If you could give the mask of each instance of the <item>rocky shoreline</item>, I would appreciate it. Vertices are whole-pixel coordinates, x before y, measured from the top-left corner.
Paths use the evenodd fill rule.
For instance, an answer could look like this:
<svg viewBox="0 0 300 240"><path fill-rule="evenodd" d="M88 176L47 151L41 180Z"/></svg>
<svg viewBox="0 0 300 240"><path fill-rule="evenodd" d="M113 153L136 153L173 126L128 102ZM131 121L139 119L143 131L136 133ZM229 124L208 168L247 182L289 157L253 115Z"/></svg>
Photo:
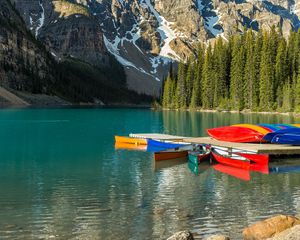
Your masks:
<svg viewBox="0 0 300 240"><path fill-rule="evenodd" d="M241 235L240 239L247 240L300 240L300 220L298 217L286 215L278 215L252 224L244 229ZM189 230L178 232L171 236L166 240L194 240L195 238ZM202 240L230 240L230 237L225 235L212 235Z"/></svg>

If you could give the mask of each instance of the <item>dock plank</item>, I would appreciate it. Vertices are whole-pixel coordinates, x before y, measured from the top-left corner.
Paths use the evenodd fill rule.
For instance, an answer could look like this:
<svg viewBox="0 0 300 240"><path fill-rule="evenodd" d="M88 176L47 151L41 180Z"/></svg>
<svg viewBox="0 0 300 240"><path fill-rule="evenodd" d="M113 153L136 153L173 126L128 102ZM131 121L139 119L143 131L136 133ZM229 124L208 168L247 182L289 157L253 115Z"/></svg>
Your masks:
<svg viewBox="0 0 300 240"><path fill-rule="evenodd" d="M253 152L259 154L281 155L295 155L300 154L300 146L285 145L275 144L271 144L263 143L259 144L255 143L239 143L231 142L219 141L209 137L199 137L195 138L186 138L182 141L187 142L201 144L208 144L214 146L222 147L241 150Z"/></svg>
<svg viewBox="0 0 300 240"><path fill-rule="evenodd" d="M187 137L172 135L167 134L153 133L132 133L128 136L135 138L151 139L162 140L182 140L186 138L188 138Z"/></svg>

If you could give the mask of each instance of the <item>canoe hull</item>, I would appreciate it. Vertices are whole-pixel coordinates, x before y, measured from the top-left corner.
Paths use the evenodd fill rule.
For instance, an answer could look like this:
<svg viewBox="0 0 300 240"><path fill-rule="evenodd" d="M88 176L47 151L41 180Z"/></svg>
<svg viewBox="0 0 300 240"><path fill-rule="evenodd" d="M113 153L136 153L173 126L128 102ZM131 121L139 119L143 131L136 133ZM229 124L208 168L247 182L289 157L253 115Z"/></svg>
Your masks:
<svg viewBox="0 0 300 240"><path fill-rule="evenodd" d="M220 140L218 141L238 142L261 142L263 137L264 137L264 134L256 131L252 129L243 127L241 126L228 126L226 127L222 127L210 129L207 130L208 134L215 139Z"/></svg>
<svg viewBox="0 0 300 240"><path fill-rule="evenodd" d="M189 152L188 155L188 160L189 162L194 164L197 165L204 161L208 159L210 155L210 152L203 153L197 152Z"/></svg>
<svg viewBox="0 0 300 240"><path fill-rule="evenodd" d="M300 144L300 131L299 133L291 134L278 134L274 136L271 142L271 143L280 144L286 144L295 145L299 146Z"/></svg>
<svg viewBox="0 0 300 240"><path fill-rule="evenodd" d="M147 140L145 139L135 138L120 136L115 136L115 142L118 143L134 144L137 145L147 145Z"/></svg>
<svg viewBox="0 0 300 240"><path fill-rule="evenodd" d="M169 160L179 158L186 158L188 155L188 151L163 151L159 152L155 152L154 155L154 160L157 161Z"/></svg>
<svg viewBox="0 0 300 240"><path fill-rule="evenodd" d="M293 134L299 134L300 136L300 128L296 128L297 127L293 128L290 128L278 130L267 134L263 137L263 140L265 140L269 142L272 142L272 140L276 135Z"/></svg>
<svg viewBox="0 0 300 240"><path fill-rule="evenodd" d="M223 164L227 166L232 167L249 170L250 168L250 161L244 160L239 160L235 159L225 156L222 155L218 153L214 150L212 150L212 155L215 160L219 163Z"/></svg>
<svg viewBox="0 0 300 240"><path fill-rule="evenodd" d="M165 149L168 149L181 147L186 145L187 144L182 144L178 143L170 142L157 141L152 139L147 139L147 143L149 147Z"/></svg>

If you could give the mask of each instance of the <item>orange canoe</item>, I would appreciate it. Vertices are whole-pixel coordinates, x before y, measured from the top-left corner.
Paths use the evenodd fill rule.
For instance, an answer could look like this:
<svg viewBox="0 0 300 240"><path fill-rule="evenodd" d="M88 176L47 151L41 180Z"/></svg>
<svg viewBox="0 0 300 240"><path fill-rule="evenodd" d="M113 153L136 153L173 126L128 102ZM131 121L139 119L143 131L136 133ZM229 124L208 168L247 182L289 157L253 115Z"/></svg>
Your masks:
<svg viewBox="0 0 300 240"><path fill-rule="evenodd" d="M142 151L146 151L147 149L147 145L137 145L128 143L116 142L115 145L115 149L118 150L124 149L129 150Z"/></svg>
<svg viewBox="0 0 300 240"><path fill-rule="evenodd" d="M125 143L129 144L142 145L147 145L147 139L135 138L127 137L119 136L115 136L115 142L118 143Z"/></svg>
<svg viewBox="0 0 300 240"><path fill-rule="evenodd" d="M154 155L154 159L155 161L168 160L179 158L187 158L188 155L188 151L163 151L159 152L155 152Z"/></svg>

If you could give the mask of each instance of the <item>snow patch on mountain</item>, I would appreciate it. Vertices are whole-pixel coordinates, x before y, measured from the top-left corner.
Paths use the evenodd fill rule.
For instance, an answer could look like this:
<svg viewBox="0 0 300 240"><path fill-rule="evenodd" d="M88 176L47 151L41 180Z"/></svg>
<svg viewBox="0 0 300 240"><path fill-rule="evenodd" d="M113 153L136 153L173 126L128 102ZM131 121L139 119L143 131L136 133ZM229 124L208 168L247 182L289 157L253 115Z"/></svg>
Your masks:
<svg viewBox="0 0 300 240"><path fill-rule="evenodd" d="M106 47L111 54L115 56L115 57L122 65L136 68L137 69L138 69L134 64L124 58L120 55L118 46L122 41L122 39L117 36L114 40L113 42L110 42L105 35L103 35L104 39L104 42Z"/></svg>
<svg viewBox="0 0 300 240"><path fill-rule="evenodd" d="M205 29L211 32L215 37L221 34L224 31L221 29L217 29L214 27L218 24L220 17L218 13L218 10L213 9L213 7L211 3L207 4L209 5L204 5L202 2L202 0L197 0L197 3L198 9L205 22Z"/></svg>
<svg viewBox="0 0 300 240"><path fill-rule="evenodd" d="M160 56L175 59L173 60L178 60L180 59L178 55L172 50L170 46L170 42L177 37L175 31L171 29L170 25L172 24L169 22L156 11L150 1L151 0L144 0L144 2L148 7L157 20L159 24L159 26L157 29L163 41L163 46L161 46L161 50L159 54Z"/></svg>
<svg viewBox="0 0 300 240"><path fill-rule="evenodd" d="M39 4L42 10L41 16L38 20L38 25L35 31L35 36L37 37L39 33L39 31L42 27L44 25L45 19L45 10L41 1L40 0Z"/></svg>
<svg viewBox="0 0 300 240"><path fill-rule="evenodd" d="M120 63L124 66L126 67L130 67L134 68L139 71L153 78L157 81L160 81L160 79L154 76L146 71L142 68L140 66L140 68L135 65L131 62L126 59L120 55L119 49L119 45L123 45L123 41L129 39L124 38L120 38L117 36L114 40L113 42L110 42L104 34L103 36L105 45L108 50L117 60Z"/></svg>

